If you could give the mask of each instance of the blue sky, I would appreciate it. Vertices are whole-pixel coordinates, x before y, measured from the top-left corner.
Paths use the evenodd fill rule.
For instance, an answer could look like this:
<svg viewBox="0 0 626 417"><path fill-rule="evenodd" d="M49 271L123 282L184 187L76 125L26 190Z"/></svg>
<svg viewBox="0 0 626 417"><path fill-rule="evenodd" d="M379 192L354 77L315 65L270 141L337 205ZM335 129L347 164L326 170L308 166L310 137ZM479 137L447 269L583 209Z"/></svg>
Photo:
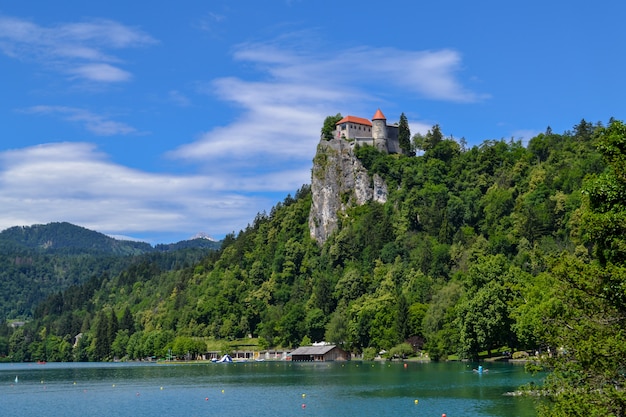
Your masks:
<svg viewBox="0 0 626 417"><path fill-rule="evenodd" d="M161 243L183 240L201 231L218 238L246 227L259 214L310 182L310 170L324 117L338 113L370 118L379 107L393 123L405 112L413 134L439 124L444 133L476 145L488 139L529 139L549 126L558 134L568 130L584 119L593 123L626 118L625 36L622 21L626 8L624 1L514 2L490 1L328 1L324 0L130 1L110 0L103 2L33 0L0 4L0 228L66 221L108 234Z"/></svg>

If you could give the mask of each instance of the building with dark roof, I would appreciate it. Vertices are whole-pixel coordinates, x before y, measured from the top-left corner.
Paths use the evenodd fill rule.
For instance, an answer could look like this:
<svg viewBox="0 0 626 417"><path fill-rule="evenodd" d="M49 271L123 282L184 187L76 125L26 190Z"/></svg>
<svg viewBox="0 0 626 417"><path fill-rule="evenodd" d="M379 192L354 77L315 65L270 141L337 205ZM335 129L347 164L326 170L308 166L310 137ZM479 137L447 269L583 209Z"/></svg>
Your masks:
<svg viewBox="0 0 626 417"><path fill-rule="evenodd" d="M306 346L300 347L293 351L290 356L292 361L345 361L350 359L350 355L347 352L335 345L324 345L322 346Z"/></svg>

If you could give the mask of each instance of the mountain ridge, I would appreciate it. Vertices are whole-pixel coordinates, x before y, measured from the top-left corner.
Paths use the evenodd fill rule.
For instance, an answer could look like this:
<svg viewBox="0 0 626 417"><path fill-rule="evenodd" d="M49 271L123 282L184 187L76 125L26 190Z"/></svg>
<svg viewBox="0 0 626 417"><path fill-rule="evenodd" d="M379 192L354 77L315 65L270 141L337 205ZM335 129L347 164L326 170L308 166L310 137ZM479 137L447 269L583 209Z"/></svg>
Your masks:
<svg viewBox="0 0 626 417"><path fill-rule="evenodd" d="M0 306L0 317L19 318L29 318L36 305L50 295L64 290L73 285L78 285L96 277L118 274L132 264L150 259L158 264L161 271L194 263L206 256L210 251L220 249L221 243L202 238L152 246L149 243L117 239L64 221L28 226L14 226L0 232Z"/></svg>
<svg viewBox="0 0 626 417"><path fill-rule="evenodd" d="M13 245L23 248L49 253L63 252L76 253L85 251L97 253L117 255L135 255L157 251L177 250L183 248L200 248L219 249L220 241L199 234L189 239L170 243L161 243L154 246L147 242L115 238L93 230L67 222L52 222L45 224L35 224L28 226L14 226L0 231L0 246L5 247Z"/></svg>

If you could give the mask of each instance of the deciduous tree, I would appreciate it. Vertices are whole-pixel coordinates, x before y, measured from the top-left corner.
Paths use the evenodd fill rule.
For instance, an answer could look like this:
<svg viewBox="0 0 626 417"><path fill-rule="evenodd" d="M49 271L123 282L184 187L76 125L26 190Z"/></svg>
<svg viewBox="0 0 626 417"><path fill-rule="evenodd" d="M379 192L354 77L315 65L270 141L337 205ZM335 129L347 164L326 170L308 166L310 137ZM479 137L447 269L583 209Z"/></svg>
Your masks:
<svg viewBox="0 0 626 417"><path fill-rule="evenodd" d="M322 138L326 140L330 140L334 138L336 127L336 123L342 119L342 114L338 113L334 116L327 116L324 121L323 128L322 126L321 132Z"/></svg>
<svg viewBox="0 0 626 417"><path fill-rule="evenodd" d="M553 346L559 349L557 354L547 362L552 371L544 385L551 401L542 410L542 416L626 416L626 337L626 209L626 126L620 121L612 120L609 126L596 130L596 140L608 166L605 172L592 178L586 185L586 197L580 210L583 242L594 249L592 258L583 250L573 254L564 254L556 263L552 270L559 283L558 295L564 306L560 315L546 318L558 331L551 340Z"/></svg>

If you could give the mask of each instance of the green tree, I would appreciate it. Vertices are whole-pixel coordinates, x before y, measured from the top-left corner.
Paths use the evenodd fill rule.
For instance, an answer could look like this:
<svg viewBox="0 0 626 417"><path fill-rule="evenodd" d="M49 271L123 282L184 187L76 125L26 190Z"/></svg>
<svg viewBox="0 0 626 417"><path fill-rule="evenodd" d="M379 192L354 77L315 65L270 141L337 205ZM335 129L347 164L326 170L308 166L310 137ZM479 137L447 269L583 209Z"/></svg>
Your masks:
<svg viewBox="0 0 626 417"><path fill-rule="evenodd" d="M115 311L111 311L109 315L109 319L107 329L107 338L109 346L112 345L112 344L116 337L119 329L119 323Z"/></svg>
<svg viewBox="0 0 626 417"><path fill-rule="evenodd" d="M33 336L28 329L26 329L23 327L18 327L9 338L9 349L11 360L15 362L29 361L30 359L29 345L33 340Z"/></svg>
<svg viewBox="0 0 626 417"><path fill-rule="evenodd" d="M586 188L588 208L583 217L585 238L594 244L598 258L603 264L612 263L626 263L626 210L624 206L626 199L626 125L619 121L612 120L609 127L597 129L598 147L608 165L607 171L591 180Z"/></svg>
<svg viewBox="0 0 626 417"><path fill-rule="evenodd" d="M126 352L130 359L144 359L147 355L143 347L144 343L143 342L144 335L142 331L139 331L132 334L129 338L126 348Z"/></svg>
<svg viewBox="0 0 626 417"><path fill-rule="evenodd" d="M346 307L342 305L333 312L329 321L326 327L325 336L324 334L325 341L345 347L345 344L348 339L348 321L346 315Z"/></svg>
<svg viewBox="0 0 626 417"><path fill-rule="evenodd" d="M424 151L425 145L425 136L420 133L416 133L412 138L411 140L412 144L412 148L416 151Z"/></svg>
<svg viewBox="0 0 626 417"><path fill-rule="evenodd" d="M321 130L321 134L322 138L326 140L330 140L335 137L336 125L342 118L342 114L338 113L334 116L327 116L324 121L323 126Z"/></svg>
<svg viewBox="0 0 626 417"><path fill-rule="evenodd" d="M400 341L404 341L409 335L409 307L406 298L403 294L398 294L396 301L396 307L397 309L395 325L394 329L397 335L397 339Z"/></svg>
<svg viewBox="0 0 626 417"><path fill-rule="evenodd" d="M589 257L586 251L563 255L555 262L552 272L556 278L559 286L557 294L564 306L559 315L546 317L546 321L559 330L551 339L551 345L559 348L559 354L546 361L552 371L546 380L545 389L551 401L541 409L542 416L618 416L626 414L626 331L626 209L626 127L621 121L611 120L609 127L596 129L595 138L608 166L605 172L590 179L586 184L586 196L580 210L583 243L593 247L595 258Z"/></svg>
<svg viewBox="0 0 626 417"><path fill-rule="evenodd" d="M390 349L388 353L390 358L397 358L404 359L413 354L414 352L412 346L408 343L400 343Z"/></svg>
<svg viewBox="0 0 626 417"><path fill-rule="evenodd" d="M510 341L511 325L509 318L508 303L511 297L505 287L496 281L491 281L474 293L468 294L468 299L459 305L458 316L460 331L460 349L464 356L475 361L478 361L478 353L484 350L490 351L495 348L508 345Z"/></svg>
<svg viewBox="0 0 626 417"><path fill-rule="evenodd" d="M122 330L128 330L129 334L133 334L135 330L134 319L130 310L128 306L126 306L124 310L122 318L119 324L119 328Z"/></svg>
<svg viewBox="0 0 626 417"><path fill-rule="evenodd" d="M441 131L440 126L437 124L432 127L432 129L428 131L424 137L423 144L423 151L427 151L436 147L439 143L443 141L443 135Z"/></svg>
<svg viewBox="0 0 626 417"><path fill-rule="evenodd" d="M422 151L427 152L433 149L443 141L444 141L444 137L439 125L435 124L424 136L420 133L415 134L412 139L412 144L414 149ZM457 144L458 151L460 152L460 146ZM450 140L450 142L454 142L454 140Z"/></svg>
<svg viewBox="0 0 626 417"><path fill-rule="evenodd" d="M123 358L127 353L127 348L130 337L129 336L129 332L126 328L118 331L114 340L111 345L111 352L113 356L119 358Z"/></svg>
<svg viewBox="0 0 626 417"><path fill-rule="evenodd" d="M84 335L78 339L77 344L73 351L73 360L76 362L85 362L89 361L92 356L93 349L89 335Z"/></svg>
<svg viewBox="0 0 626 417"><path fill-rule="evenodd" d="M398 128L398 135L399 145L402 153L406 155L410 155L414 154L411 145L411 135L407 117L402 113L400 117Z"/></svg>
<svg viewBox="0 0 626 417"><path fill-rule="evenodd" d="M48 336L44 343L45 343L46 360L53 362L66 362L72 360L72 345L66 340L58 336L51 335L53 336Z"/></svg>
<svg viewBox="0 0 626 417"><path fill-rule="evenodd" d="M93 340L93 359L96 361L101 361L105 360L109 357L111 344L110 335L110 321L108 315L104 312L100 312L96 319L96 325L95 336Z"/></svg>
<svg viewBox="0 0 626 417"><path fill-rule="evenodd" d="M436 361L446 357L447 355L455 352L458 344L458 329L455 325L456 313L456 306L463 293L462 287L458 282L452 281L435 293L423 319L423 331L427 341L425 347L431 358Z"/></svg>
<svg viewBox="0 0 626 417"><path fill-rule="evenodd" d="M409 307L408 314L408 324L407 322L409 336L423 336L423 327L422 325L428 306L427 304L419 303L414 303Z"/></svg>
<svg viewBox="0 0 626 417"><path fill-rule="evenodd" d="M322 310L318 308L315 308L308 310L305 320L306 328L306 334L312 341L316 342L320 342L324 340L325 328L327 321L326 316Z"/></svg>

